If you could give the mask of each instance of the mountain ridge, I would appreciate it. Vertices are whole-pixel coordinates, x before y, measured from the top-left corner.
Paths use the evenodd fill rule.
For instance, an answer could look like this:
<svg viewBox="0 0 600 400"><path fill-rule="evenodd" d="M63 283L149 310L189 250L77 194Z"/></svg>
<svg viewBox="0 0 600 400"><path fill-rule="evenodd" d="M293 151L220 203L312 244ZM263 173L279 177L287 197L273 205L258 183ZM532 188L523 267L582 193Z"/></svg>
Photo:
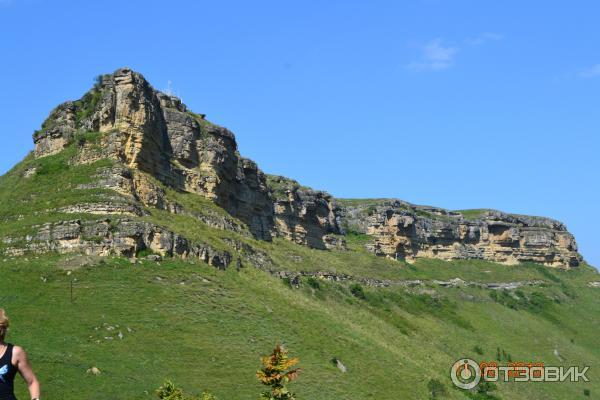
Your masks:
<svg viewBox="0 0 600 400"><path fill-rule="evenodd" d="M111 74L100 76L93 89L78 100L64 103L53 110L40 131L34 132L35 158L41 158L59 153L71 144L83 132L96 132L99 138L92 147L83 143L77 153L78 162L87 163L106 158L115 160L124 166L124 170L113 175L106 188L123 191L123 185L130 186L126 191L144 205L177 212L178 205L166 203L161 189L143 174L148 174L161 184L179 191L191 192L209 199L247 226L255 239L270 241L275 237L282 237L296 243L319 249L343 249L346 231L351 230L372 238L366 247L376 255L410 261L424 257L446 259L481 259L503 263L535 262L554 267L569 268L578 266L583 259L577 250L575 239L562 223L548 218L523 216L492 211L458 213L434 207L416 206L400 200L388 199L372 202L364 199L359 205L301 185L292 179L264 174L254 161L240 156L233 133L206 120L205 115L192 113L178 98L156 91L142 75L127 68L122 68Z"/></svg>
<svg viewBox="0 0 600 400"><path fill-rule="evenodd" d="M599 272L582 261L577 267L568 263L573 250L551 247L556 238L572 238L562 223L546 218L512 215L489 210L452 211L390 199L337 199L285 177L263 174L255 163L240 156L229 132L180 106L161 106L159 96L133 82L132 70L119 78L119 90L108 75L85 97L59 109L36 135L40 154L31 153L0 179L0 305L15 317L10 338L27 349L48 398L145 399L168 377L193 394L208 389L221 399L254 399L261 388L254 376L260 357L279 340L300 357L303 373L293 389L305 399L421 399L576 398L600 391L598 329ZM542 362L546 365L590 365L589 382L541 383L499 382L466 392L454 386L449 375L450 366L465 356L480 362ZM256 212L264 218L252 226L252 192L263 201ZM262 238L260 221L268 223L270 237ZM26 386L17 386L17 397L26 397ZM93 366L102 372L99 376L86 374ZM332 363L333 358L344 364L345 373ZM172 149L164 154L152 153L163 146ZM247 204L234 207L242 194ZM102 94L102 83L112 93ZM328 232L333 225L340 233Z"/></svg>

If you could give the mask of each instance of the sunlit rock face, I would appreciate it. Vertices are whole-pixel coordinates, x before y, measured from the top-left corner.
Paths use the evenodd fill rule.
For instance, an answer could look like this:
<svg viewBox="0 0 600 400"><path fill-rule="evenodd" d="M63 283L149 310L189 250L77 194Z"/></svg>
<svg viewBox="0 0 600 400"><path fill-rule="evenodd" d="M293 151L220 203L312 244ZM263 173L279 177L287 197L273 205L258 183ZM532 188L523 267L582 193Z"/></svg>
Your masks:
<svg viewBox="0 0 600 400"><path fill-rule="evenodd" d="M489 210L465 214L432 207L417 206L398 200L359 201L354 203L341 201L342 206L328 193L301 186L297 181L283 177L265 175L254 162L240 156L233 132L206 120L204 115L192 113L178 98L155 90L141 74L126 68L98 78L94 87L79 100L66 102L53 110L41 129L34 134L35 157L44 157L58 153L78 139L78 135L88 132L98 133L100 143L94 149L80 145L72 162L90 163L103 158L117 160L117 168L106 172L94 187L110 189L133 198L139 203L136 207L111 204L76 205L67 212L110 213L133 216L142 213L141 206L158 208L174 213L186 214L182 206L168 200L164 190L153 179L170 188L203 196L225 209L233 218L218 216L203 217L203 221L210 226L242 232L247 228L256 239L267 240L280 237L296 243L320 249L345 249L344 228L372 236L367 248L375 254L411 262L418 258L459 259L480 259L509 264L533 262L555 267L569 268L577 266L582 260L573 237L560 222L545 218L514 215Z"/></svg>
<svg viewBox="0 0 600 400"><path fill-rule="evenodd" d="M235 137L231 131L206 121L204 116L190 112L180 99L155 90L141 74L125 68L99 78L94 88L78 101L64 103L53 111L40 131L34 134L35 156L42 157L60 152L74 140L78 132L98 132L102 134L101 151L88 154L82 148L77 159L80 163L92 162L101 157L114 158L131 170L149 174L161 182L178 190L196 193L210 199L246 224L257 239L268 240L278 236L316 248L338 247L338 241L329 235L342 233L335 223L336 218L331 196L307 189L286 200L286 211L281 213L282 200L274 198L272 189L268 186L265 175L254 162L240 156ZM147 181L138 179L136 187L138 193L152 196L156 188L146 187ZM316 201L306 200L313 192Z"/></svg>
<svg viewBox="0 0 600 400"><path fill-rule="evenodd" d="M361 214L355 210L344 210L344 215L355 215L349 219L365 233L374 237L368 248L375 254L411 262L418 258L434 258L446 260L463 259L479 259L508 264L516 264L522 262L533 262L554 267L568 268L578 266L582 260L578 252L575 240L562 223L548 218L513 215L495 211L484 211L469 219L459 213L431 207L421 207L398 201L387 201L370 208L368 214Z"/></svg>

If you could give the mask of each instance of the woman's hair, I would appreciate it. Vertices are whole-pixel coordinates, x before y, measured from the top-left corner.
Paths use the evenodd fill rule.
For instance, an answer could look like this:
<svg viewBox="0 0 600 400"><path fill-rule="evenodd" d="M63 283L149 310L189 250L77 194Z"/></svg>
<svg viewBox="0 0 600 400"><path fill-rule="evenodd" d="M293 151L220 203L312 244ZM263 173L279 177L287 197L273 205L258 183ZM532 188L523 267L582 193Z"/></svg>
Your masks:
<svg viewBox="0 0 600 400"><path fill-rule="evenodd" d="M9 320L7 315L6 314L4 309L0 308L0 339L4 339L9 326Z"/></svg>

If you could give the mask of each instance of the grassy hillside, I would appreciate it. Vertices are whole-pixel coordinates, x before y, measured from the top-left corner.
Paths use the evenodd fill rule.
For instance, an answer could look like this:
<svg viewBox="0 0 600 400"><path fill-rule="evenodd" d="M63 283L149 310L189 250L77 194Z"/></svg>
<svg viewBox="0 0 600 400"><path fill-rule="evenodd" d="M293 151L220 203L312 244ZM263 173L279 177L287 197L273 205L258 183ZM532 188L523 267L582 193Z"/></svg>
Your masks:
<svg viewBox="0 0 600 400"><path fill-rule="evenodd" d="M493 361L499 349L513 360L542 361L549 365L591 365L590 383L538 384L510 383L498 384L497 398L569 399L582 398L585 387L595 395L600 392L598 329L598 290L586 286L587 280L598 277L588 266L565 274L529 266L515 268L519 274L549 281L547 287L522 289L518 295L531 299L534 292L546 300L535 306L526 301L513 307L490 297L491 289L465 288L364 288L366 299L356 298L346 285L320 281L317 289L306 284L296 289L256 269L218 271L206 265L173 260L133 264L121 259L93 260L90 266L77 267L79 261L52 255L42 257L7 260L0 263L0 303L12 316L11 340L26 347L44 385L45 398L128 399L152 398L152 390L168 376L192 393L210 389L223 399L256 399L260 388L252 375L259 365L259 355L268 352L276 341L283 341L300 360L304 372L294 387L302 399L368 399L428 398L427 384L432 378L444 383L448 398L467 398L464 392L452 388L447 371L455 360L464 356ZM484 267L490 280L505 277L504 266L460 264L445 266L444 275L468 278ZM403 267L398 275L435 278L441 265L423 263L410 269ZM349 368L346 374L341 373L330 360L338 358ZM87 375L86 369L96 366L103 372L99 377ZM74 301L70 300L70 281L74 279ZM24 385L19 384L19 394L25 399Z"/></svg>
<svg viewBox="0 0 600 400"><path fill-rule="evenodd" d="M277 341L283 342L294 356L300 357L303 373L293 388L301 399L430 399L432 383L442 392L436 398L461 399L569 399L596 397L600 395L599 289L587 286L589 281L600 281L597 271L585 265L568 272L534 265L507 266L484 262L420 260L413 265L376 257L364 250L365 235L348 235L349 250L323 251L311 249L282 240L258 242L246 234L214 229L190 217L149 209L144 219L227 250L233 238L267 254L272 260L271 269L280 271L327 272L352 276L352 280L342 283L304 279L299 288L245 263L245 268L220 271L199 262L169 259L159 262L143 261L133 264L128 259L49 254L0 257L0 305L13 318L9 340L26 348L43 385L45 399L151 399L154 391L167 376L193 394L208 389L224 400L256 399L261 388L254 376L261 355L269 352ZM29 158L0 179L0 250L15 244L5 239L32 234L40 223L78 218L97 219L97 215L63 214L61 207L116 195L108 191L84 188L99 170L113 163L107 159L83 166L70 163L77 149L73 147L60 154L38 160ZM453 389L449 376L450 365L465 355L478 360L542 361L548 365L590 365L589 383L499 383L496 390L486 394ZM477 286L444 287L434 281L457 278L476 283L538 281L543 283L511 290L495 290ZM221 209L195 195L168 191L168 197L196 213L223 213ZM390 282L390 287L355 286L365 278ZM343 374L331 361L338 358L349 370ZM93 366L103 371L98 377L85 372ZM19 398L26 398L24 384L18 383ZM415 287L401 283L417 279L423 282Z"/></svg>

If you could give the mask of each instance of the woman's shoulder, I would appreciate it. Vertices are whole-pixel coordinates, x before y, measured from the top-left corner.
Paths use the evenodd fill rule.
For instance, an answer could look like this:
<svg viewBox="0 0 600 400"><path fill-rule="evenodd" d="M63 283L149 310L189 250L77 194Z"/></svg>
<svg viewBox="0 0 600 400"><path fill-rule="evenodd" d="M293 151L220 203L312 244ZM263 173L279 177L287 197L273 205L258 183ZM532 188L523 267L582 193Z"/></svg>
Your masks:
<svg viewBox="0 0 600 400"><path fill-rule="evenodd" d="M25 351L22 347L14 345L12 345L12 355L11 360L13 365L17 366L18 365L27 359L27 355Z"/></svg>
<svg viewBox="0 0 600 400"><path fill-rule="evenodd" d="M24 349L20 346L15 345L11 345L12 347L12 352L13 358L21 358L24 356L26 356L26 353Z"/></svg>

